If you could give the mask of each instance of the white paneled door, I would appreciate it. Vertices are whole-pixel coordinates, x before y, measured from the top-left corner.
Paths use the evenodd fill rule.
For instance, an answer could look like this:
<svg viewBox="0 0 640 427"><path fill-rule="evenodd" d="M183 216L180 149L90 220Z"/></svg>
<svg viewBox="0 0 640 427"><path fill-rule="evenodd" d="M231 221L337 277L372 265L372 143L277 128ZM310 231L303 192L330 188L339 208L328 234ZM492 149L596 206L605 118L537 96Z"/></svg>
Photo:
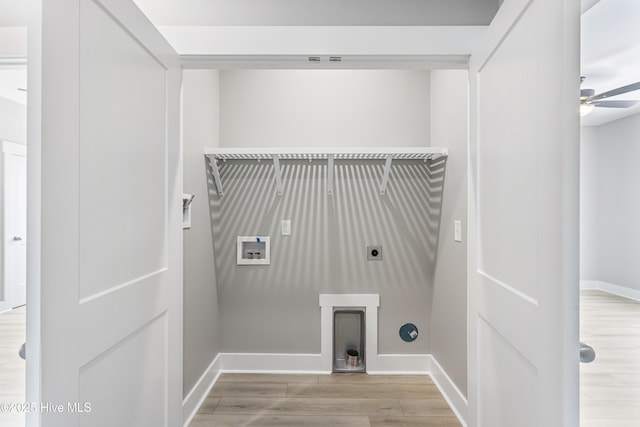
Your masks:
<svg viewBox="0 0 640 427"><path fill-rule="evenodd" d="M177 426L182 424L182 275L180 113L181 72L177 55L131 0L44 0L32 2L29 42L29 139L30 179L30 200L35 202L30 214L29 273L39 288L40 300L35 292L33 300L39 306L27 336L28 381L27 400L42 403L28 418L29 425L57 426L128 427Z"/></svg>
<svg viewBox="0 0 640 427"><path fill-rule="evenodd" d="M471 93L469 279L468 329L469 335L469 426L480 427L578 427L578 184L579 138L578 134L579 66L579 2L574 0L506 0L488 29L485 39L472 56L470 73Z"/></svg>

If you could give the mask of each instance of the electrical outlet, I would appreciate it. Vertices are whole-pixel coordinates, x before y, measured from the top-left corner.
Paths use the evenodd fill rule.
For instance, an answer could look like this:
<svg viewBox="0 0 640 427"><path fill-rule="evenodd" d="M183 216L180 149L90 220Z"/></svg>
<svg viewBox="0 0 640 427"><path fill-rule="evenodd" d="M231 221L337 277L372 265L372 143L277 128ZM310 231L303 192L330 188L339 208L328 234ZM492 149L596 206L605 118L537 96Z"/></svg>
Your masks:
<svg viewBox="0 0 640 427"><path fill-rule="evenodd" d="M381 245L369 245L371 246L367 246L367 259L370 260L382 260L382 249Z"/></svg>
<svg viewBox="0 0 640 427"><path fill-rule="evenodd" d="M454 240L457 242L461 242L462 240L462 230L461 221L454 221Z"/></svg>
<svg viewBox="0 0 640 427"><path fill-rule="evenodd" d="M282 220L281 223L281 235L286 236L292 235L291 234L291 220Z"/></svg>

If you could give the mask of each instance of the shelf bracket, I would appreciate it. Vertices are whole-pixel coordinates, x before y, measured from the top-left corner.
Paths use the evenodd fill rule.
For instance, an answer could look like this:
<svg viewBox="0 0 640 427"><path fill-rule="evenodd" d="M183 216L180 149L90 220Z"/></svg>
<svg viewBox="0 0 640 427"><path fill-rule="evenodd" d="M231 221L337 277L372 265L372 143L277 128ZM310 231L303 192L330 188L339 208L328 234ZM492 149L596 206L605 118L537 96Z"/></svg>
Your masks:
<svg viewBox="0 0 640 427"><path fill-rule="evenodd" d="M334 167L334 155L332 154L328 154L327 157L328 162L327 177L327 194L330 196L334 195L333 194L333 189Z"/></svg>
<svg viewBox="0 0 640 427"><path fill-rule="evenodd" d="M214 180L215 185L219 196L223 196L223 189L222 185L219 171L217 163L217 161L214 155L209 155L208 158Z"/></svg>
<svg viewBox="0 0 640 427"><path fill-rule="evenodd" d="M273 154L275 155L272 155L274 168L274 172L276 183L278 195L282 195L283 192L281 176L281 170L280 166L279 157L277 154Z"/></svg>
<svg viewBox="0 0 640 427"><path fill-rule="evenodd" d="M393 158L393 154L389 154L386 156L386 160L383 173L382 180L380 187L380 193L381 195L385 195L389 176L392 162Z"/></svg>

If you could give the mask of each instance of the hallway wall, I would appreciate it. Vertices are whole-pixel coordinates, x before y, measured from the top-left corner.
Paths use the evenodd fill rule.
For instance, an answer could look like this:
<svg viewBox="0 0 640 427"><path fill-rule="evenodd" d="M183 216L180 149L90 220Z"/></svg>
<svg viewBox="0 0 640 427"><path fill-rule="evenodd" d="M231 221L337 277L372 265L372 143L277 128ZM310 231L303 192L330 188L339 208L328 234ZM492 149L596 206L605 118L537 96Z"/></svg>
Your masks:
<svg viewBox="0 0 640 427"><path fill-rule="evenodd" d="M637 137L640 133L640 113L596 127L582 127L581 132L581 273L581 280L603 282L640 291L640 264L637 260L637 255L640 251L640 197L638 193L640 148Z"/></svg>
<svg viewBox="0 0 640 427"><path fill-rule="evenodd" d="M0 97L0 140L4 140L22 144L26 144L27 123L26 106L4 98Z"/></svg>

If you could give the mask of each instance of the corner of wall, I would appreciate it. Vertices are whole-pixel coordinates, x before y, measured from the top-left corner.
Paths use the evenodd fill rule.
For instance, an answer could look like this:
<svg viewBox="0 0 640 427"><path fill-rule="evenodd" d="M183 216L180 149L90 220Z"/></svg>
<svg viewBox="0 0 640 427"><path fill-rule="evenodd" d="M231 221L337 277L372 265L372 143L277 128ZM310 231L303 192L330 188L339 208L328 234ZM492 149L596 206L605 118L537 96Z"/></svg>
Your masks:
<svg viewBox="0 0 640 427"><path fill-rule="evenodd" d="M193 387L185 397L183 401L183 426L187 427L194 417L218 379L222 372L220 360L220 353L218 353L211 363Z"/></svg>
<svg viewBox="0 0 640 427"><path fill-rule="evenodd" d="M207 165L204 154L204 147L218 146L219 96L219 76L217 70L185 70L183 77L183 143L184 185L183 192L193 194L194 198L191 207L191 227L183 230L184 261L183 266L184 294L183 323L184 333L183 356L183 392L186 404L191 405L193 399L199 400L202 387L213 382L209 379L216 377L219 370L216 366L221 346L221 341L215 259L212 235L212 220L209 194L211 190L209 185Z"/></svg>
<svg viewBox="0 0 640 427"><path fill-rule="evenodd" d="M446 369L447 377L464 396L467 390L467 277L466 273L467 259L466 233L467 223L467 170L468 72L464 70L434 70L431 74L431 146L446 146L449 150L445 172L436 260L433 276L433 307L430 321L432 343L431 352L442 364L442 373ZM454 221L460 221L462 226L462 242L454 241Z"/></svg>

